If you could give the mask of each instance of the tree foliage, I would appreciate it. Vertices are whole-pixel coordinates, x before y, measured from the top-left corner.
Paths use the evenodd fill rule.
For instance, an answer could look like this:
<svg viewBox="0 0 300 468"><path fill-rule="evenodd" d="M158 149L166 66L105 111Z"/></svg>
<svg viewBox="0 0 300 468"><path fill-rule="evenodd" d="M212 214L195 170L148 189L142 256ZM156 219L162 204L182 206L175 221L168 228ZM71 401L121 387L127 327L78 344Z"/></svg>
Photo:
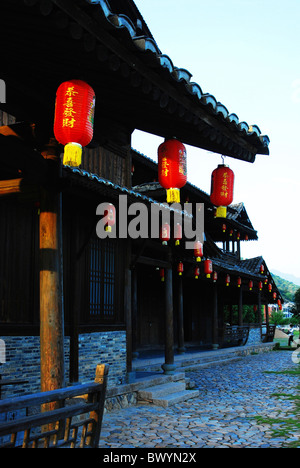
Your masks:
<svg viewBox="0 0 300 468"><path fill-rule="evenodd" d="M293 283L282 278L276 275L272 274L272 276L279 290L282 295L284 300L288 302L292 302L294 301L294 297L296 292L299 287Z"/></svg>
<svg viewBox="0 0 300 468"><path fill-rule="evenodd" d="M294 317L300 320L300 288L298 288L294 296L294 307L292 311Z"/></svg>

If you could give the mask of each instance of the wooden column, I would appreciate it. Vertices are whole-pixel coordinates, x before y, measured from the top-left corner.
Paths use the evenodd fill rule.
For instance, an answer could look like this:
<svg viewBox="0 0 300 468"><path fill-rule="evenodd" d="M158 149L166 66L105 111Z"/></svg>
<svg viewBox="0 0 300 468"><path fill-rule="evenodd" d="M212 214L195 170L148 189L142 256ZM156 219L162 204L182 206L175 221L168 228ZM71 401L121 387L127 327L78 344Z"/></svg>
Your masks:
<svg viewBox="0 0 300 468"><path fill-rule="evenodd" d="M132 358L135 359L137 358L139 354L137 351L137 326L138 306L138 292L137 290L138 286L137 277L137 272L135 268L132 271Z"/></svg>
<svg viewBox="0 0 300 468"><path fill-rule="evenodd" d="M64 375L64 321L63 312L61 255L61 228L60 224L61 208L61 195L44 190L42 190L39 222L40 242L40 340L41 362L41 390L46 391L61 388L65 386Z"/></svg>
<svg viewBox="0 0 300 468"><path fill-rule="evenodd" d="M266 312L266 324L268 328L269 326L269 312L268 307L268 303L267 300L265 304Z"/></svg>
<svg viewBox="0 0 300 468"><path fill-rule="evenodd" d="M70 347L69 370L69 379L70 383L76 383L79 379L79 334L78 329L79 325L81 302L81 277L79 261L80 242L79 238L80 234L80 221L76 212L73 212L72 221L71 251L72 264L71 279L73 290L71 296L71 305L70 328Z"/></svg>
<svg viewBox="0 0 300 468"><path fill-rule="evenodd" d="M126 353L127 359L127 374L130 374L132 371L132 324L131 301L131 271L128 267L125 270L125 286L124 290L125 294L124 301L125 316L126 324L126 343L127 355Z"/></svg>
<svg viewBox="0 0 300 468"><path fill-rule="evenodd" d="M229 320L230 326L231 326L235 325L233 323L234 319L233 312L233 305L231 304L229 304Z"/></svg>
<svg viewBox="0 0 300 468"><path fill-rule="evenodd" d="M61 167L58 146L55 139L51 139L41 155L47 160L48 170L48 184L50 188L41 188L41 196L39 226L40 280L40 321L41 391L47 391L61 388L65 386L64 345L64 322L63 297L62 220L62 197L55 187Z"/></svg>
<svg viewBox="0 0 300 468"><path fill-rule="evenodd" d="M261 309L262 306L261 301L261 292L259 292L258 295L258 322L261 327L262 322L262 318Z"/></svg>
<svg viewBox="0 0 300 468"><path fill-rule="evenodd" d="M243 325L243 291L241 286L239 289L238 306L238 325L241 326Z"/></svg>
<svg viewBox="0 0 300 468"><path fill-rule="evenodd" d="M219 345L218 340L218 289L217 284L214 284L213 287L213 326L212 345L213 349L218 349Z"/></svg>
<svg viewBox="0 0 300 468"><path fill-rule="evenodd" d="M183 308L183 283L182 276L179 276L178 279L178 351L181 355L185 353L184 340L184 329Z"/></svg>
<svg viewBox="0 0 300 468"><path fill-rule="evenodd" d="M175 370L174 359L174 340L173 317L173 287L172 268L170 267L166 269L165 286L165 363L161 366L165 374L173 374Z"/></svg>

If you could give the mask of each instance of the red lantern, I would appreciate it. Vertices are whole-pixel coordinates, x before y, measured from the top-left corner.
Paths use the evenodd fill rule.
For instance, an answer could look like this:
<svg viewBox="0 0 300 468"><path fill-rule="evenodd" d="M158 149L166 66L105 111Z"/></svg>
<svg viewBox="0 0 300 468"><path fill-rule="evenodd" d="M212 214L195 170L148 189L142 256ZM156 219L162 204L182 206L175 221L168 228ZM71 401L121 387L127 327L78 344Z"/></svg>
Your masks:
<svg viewBox="0 0 300 468"><path fill-rule="evenodd" d="M234 232L231 228L230 232L229 236L230 235L231 238L233 236L233 232Z"/></svg>
<svg viewBox="0 0 300 468"><path fill-rule="evenodd" d="M182 261L181 263L180 261L177 267L177 269L179 276L181 276L183 272L184 268Z"/></svg>
<svg viewBox="0 0 300 468"><path fill-rule="evenodd" d="M161 282L164 282L165 278L165 270L162 268L160 268L160 274Z"/></svg>
<svg viewBox="0 0 300 468"><path fill-rule="evenodd" d="M106 222L105 231L111 232L112 228L115 224L115 218L116 216L115 209L114 205L113 205L109 203L106 207L104 212L104 216L103 220Z"/></svg>
<svg viewBox="0 0 300 468"><path fill-rule="evenodd" d="M226 286L229 286L230 284L230 276L228 273L226 276Z"/></svg>
<svg viewBox="0 0 300 468"><path fill-rule="evenodd" d="M260 269L260 273L263 274L264 274L264 266L265 265L261 264Z"/></svg>
<svg viewBox="0 0 300 468"><path fill-rule="evenodd" d="M208 259L204 261L204 271L206 275L207 278L210 278L212 273L213 273L213 268L212 261Z"/></svg>
<svg viewBox="0 0 300 468"><path fill-rule="evenodd" d="M227 228L226 224L223 224L222 227L223 233L225 233Z"/></svg>
<svg viewBox="0 0 300 468"><path fill-rule="evenodd" d="M81 163L82 147L88 145L92 139L93 135L94 112L95 104L95 92L88 84L80 80L71 80L62 83L57 89L55 110L54 127L54 135L58 142L65 146L63 164L78 167Z"/></svg>
<svg viewBox="0 0 300 468"><path fill-rule="evenodd" d="M198 279L200 275L200 269L199 267L195 267L194 272L195 279Z"/></svg>
<svg viewBox="0 0 300 468"><path fill-rule="evenodd" d="M180 245L180 241L182 238L182 228L181 224L177 223L175 227L174 233L175 245Z"/></svg>
<svg viewBox="0 0 300 468"><path fill-rule="evenodd" d="M238 232L237 235L237 240L240 240L240 232Z"/></svg>
<svg viewBox="0 0 300 468"><path fill-rule="evenodd" d="M245 237L245 241L248 241L249 239L248 235L246 233Z"/></svg>
<svg viewBox="0 0 300 468"><path fill-rule="evenodd" d="M281 301L279 298L277 302L278 304L280 312L282 310L282 306Z"/></svg>
<svg viewBox="0 0 300 468"><path fill-rule="evenodd" d="M261 291L263 288L263 284L260 280L259 285L259 290Z"/></svg>
<svg viewBox="0 0 300 468"><path fill-rule="evenodd" d="M213 282L216 282L218 278L218 275L216 271L214 271L213 274Z"/></svg>
<svg viewBox="0 0 300 468"><path fill-rule="evenodd" d="M196 261L199 262L201 262L201 258L203 257L203 246L201 242L200 241L196 241L194 245L194 256L196 257Z"/></svg>
<svg viewBox="0 0 300 468"><path fill-rule="evenodd" d="M272 290L272 286L271 282L268 286L268 287L270 294Z"/></svg>
<svg viewBox="0 0 300 468"><path fill-rule="evenodd" d="M167 203L180 203L180 189L187 183L187 172L186 149L182 143L175 139L167 140L158 147L158 173L160 185L167 190Z"/></svg>
<svg viewBox="0 0 300 468"><path fill-rule="evenodd" d="M223 165L219 165L213 172L211 178L211 190L210 199L214 206L218 207L216 213L216 217L221 217L226 218L227 212L227 206L231 204L233 200L234 182L234 174L232 170L227 166Z"/></svg>
<svg viewBox="0 0 300 468"><path fill-rule="evenodd" d="M242 282L242 281L241 277L238 277L237 281L237 285L240 289Z"/></svg>
<svg viewBox="0 0 300 468"><path fill-rule="evenodd" d="M253 288L253 282L251 279L249 282L249 290L251 291Z"/></svg>
<svg viewBox="0 0 300 468"><path fill-rule="evenodd" d="M170 239L170 227L168 223L166 223L161 227L160 238L162 241L163 246L164 245L168 245L167 244Z"/></svg>
<svg viewBox="0 0 300 468"><path fill-rule="evenodd" d="M273 297L274 301L275 301L277 297L277 293L275 292L273 292Z"/></svg>

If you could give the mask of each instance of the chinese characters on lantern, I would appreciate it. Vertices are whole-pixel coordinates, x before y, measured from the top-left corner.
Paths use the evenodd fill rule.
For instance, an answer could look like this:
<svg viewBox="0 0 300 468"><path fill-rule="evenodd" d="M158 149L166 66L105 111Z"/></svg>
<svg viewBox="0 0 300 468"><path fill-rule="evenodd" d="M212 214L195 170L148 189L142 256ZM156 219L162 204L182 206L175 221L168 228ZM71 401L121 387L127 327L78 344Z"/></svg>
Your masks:
<svg viewBox="0 0 300 468"><path fill-rule="evenodd" d="M74 108L74 104L73 97L79 93L75 91L74 86L69 86L71 87L68 87L65 93L65 97L66 99L63 105L64 106L62 127L68 127L73 128L76 121L75 116L76 112Z"/></svg>
<svg viewBox="0 0 300 468"><path fill-rule="evenodd" d="M162 157L161 168L161 173L163 177L167 177L169 172L169 165L168 161L166 157L164 157L163 159Z"/></svg>

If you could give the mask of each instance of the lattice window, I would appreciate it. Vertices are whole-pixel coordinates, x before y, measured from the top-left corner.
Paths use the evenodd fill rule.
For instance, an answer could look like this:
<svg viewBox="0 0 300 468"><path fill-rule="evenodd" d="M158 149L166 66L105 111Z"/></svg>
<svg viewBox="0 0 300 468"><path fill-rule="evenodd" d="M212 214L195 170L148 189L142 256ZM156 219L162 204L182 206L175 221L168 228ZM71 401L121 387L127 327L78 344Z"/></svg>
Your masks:
<svg viewBox="0 0 300 468"><path fill-rule="evenodd" d="M89 254L89 305L90 317L99 318L110 319L114 318L115 312L115 247L115 243L108 239L104 240L95 237L90 243Z"/></svg>

